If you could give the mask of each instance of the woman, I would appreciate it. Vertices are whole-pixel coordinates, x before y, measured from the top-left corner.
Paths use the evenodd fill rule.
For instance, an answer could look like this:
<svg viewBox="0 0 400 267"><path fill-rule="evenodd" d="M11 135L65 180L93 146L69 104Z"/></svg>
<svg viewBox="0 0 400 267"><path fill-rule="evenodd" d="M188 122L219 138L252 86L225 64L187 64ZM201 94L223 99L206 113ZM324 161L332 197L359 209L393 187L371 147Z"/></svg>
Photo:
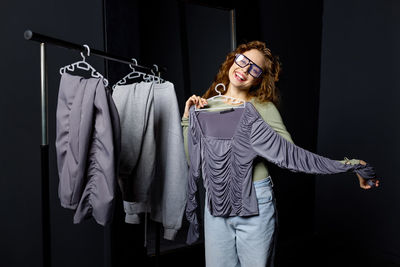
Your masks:
<svg viewBox="0 0 400 267"><path fill-rule="evenodd" d="M276 208L272 188L273 184L264 160L260 158L254 160L252 177L258 202L259 215L244 217L237 216L225 217L219 217L211 215L206 203L204 218L204 223L206 266L211 267L225 266L227 267L240 266L244 267L273 266L276 221ZM293 142L283 123L276 106L279 100L278 90L275 84L278 80L280 69L280 64L277 58L272 56L270 51L263 42L254 41L249 43L240 45L236 50L228 54L213 83L202 97L194 95L187 100L182 121L184 133L186 152L188 147L187 140L190 107L194 104L197 108L208 107L224 107L229 108L236 105L229 101L207 103L206 99L216 95L215 87L218 83L222 83L228 88L223 94L252 103L262 118L274 130L289 142ZM371 188L367 181L357 173L361 189L367 189ZM367 165L364 161L355 159L349 160L345 158L341 163ZM379 180L373 179L374 186L378 186Z"/></svg>

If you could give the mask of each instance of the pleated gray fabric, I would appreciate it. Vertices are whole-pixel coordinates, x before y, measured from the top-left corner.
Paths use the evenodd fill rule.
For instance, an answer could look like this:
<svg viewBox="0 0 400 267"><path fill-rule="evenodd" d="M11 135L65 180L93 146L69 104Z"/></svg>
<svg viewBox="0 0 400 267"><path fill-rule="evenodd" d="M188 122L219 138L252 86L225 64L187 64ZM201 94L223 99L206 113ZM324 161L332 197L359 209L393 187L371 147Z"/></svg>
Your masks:
<svg viewBox="0 0 400 267"><path fill-rule="evenodd" d="M312 174L331 174L349 172L355 172L367 179L375 178L375 170L370 164L364 165L360 164L350 165L315 154L291 143L277 133L265 122L252 104L248 101L244 108L213 112L196 112L193 105L190 110L190 122L188 134L188 149L190 160L188 187L188 198L186 210L186 216L190 224L187 239L188 245L193 243L199 238L199 224L196 212L198 205L196 197L197 182L202 176L207 195L207 204L211 215L223 217L234 216L250 216L259 214L255 190L252 181L252 173L253 161L257 156L261 156L270 162L293 172L302 172Z"/></svg>
<svg viewBox="0 0 400 267"><path fill-rule="evenodd" d="M78 223L89 217L93 217L100 225L105 225L111 221L114 204L114 196L116 183L115 158L113 131L109 106L105 88L102 79L96 78L85 78L64 73L61 78L58 99L56 117L57 121L56 138L56 144L57 164L59 176L59 198L63 207L75 210L74 223Z"/></svg>

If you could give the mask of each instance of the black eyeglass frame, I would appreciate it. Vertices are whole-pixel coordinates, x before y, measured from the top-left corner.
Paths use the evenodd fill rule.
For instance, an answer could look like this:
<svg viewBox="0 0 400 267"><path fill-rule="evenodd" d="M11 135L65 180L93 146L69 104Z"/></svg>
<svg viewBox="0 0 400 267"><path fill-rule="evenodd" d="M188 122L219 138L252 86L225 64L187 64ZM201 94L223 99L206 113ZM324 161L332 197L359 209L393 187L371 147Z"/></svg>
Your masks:
<svg viewBox="0 0 400 267"><path fill-rule="evenodd" d="M248 73L255 78L259 78L263 73L264 72L262 68L256 64L243 54L237 53L236 55L235 53L235 58L234 62L240 67L243 68L250 64L250 69L249 67ZM240 56L242 56L249 61L248 62L246 65L242 66L237 63L237 59ZM256 67L260 70L260 72L258 76L253 76L255 75L251 74L251 71L254 65Z"/></svg>

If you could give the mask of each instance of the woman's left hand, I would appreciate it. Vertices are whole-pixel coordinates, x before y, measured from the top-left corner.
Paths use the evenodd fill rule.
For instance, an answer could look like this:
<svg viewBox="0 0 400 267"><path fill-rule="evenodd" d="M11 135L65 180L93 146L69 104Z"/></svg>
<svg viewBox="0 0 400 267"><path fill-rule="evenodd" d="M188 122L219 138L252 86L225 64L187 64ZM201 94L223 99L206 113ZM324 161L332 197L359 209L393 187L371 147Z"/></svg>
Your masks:
<svg viewBox="0 0 400 267"><path fill-rule="evenodd" d="M356 174L358 177L360 185L361 188L366 189L370 189L371 187L372 186L367 183L367 181L369 180L365 179L357 173ZM373 183L374 181L375 187L377 187L379 186L379 180L377 179L372 179ZM366 165L366 162L362 160L360 160L360 164L365 165Z"/></svg>

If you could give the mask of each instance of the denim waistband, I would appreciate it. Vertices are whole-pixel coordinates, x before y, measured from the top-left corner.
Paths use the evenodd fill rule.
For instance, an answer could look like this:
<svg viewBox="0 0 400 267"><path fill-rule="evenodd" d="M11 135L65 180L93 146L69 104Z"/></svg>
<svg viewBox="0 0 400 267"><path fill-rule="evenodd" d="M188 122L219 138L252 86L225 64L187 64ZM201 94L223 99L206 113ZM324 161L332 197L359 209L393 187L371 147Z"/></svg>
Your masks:
<svg viewBox="0 0 400 267"><path fill-rule="evenodd" d="M273 187L274 186L271 176L269 176L267 177L253 182L255 187L255 188L264 186L269 185Z"/></svg>

